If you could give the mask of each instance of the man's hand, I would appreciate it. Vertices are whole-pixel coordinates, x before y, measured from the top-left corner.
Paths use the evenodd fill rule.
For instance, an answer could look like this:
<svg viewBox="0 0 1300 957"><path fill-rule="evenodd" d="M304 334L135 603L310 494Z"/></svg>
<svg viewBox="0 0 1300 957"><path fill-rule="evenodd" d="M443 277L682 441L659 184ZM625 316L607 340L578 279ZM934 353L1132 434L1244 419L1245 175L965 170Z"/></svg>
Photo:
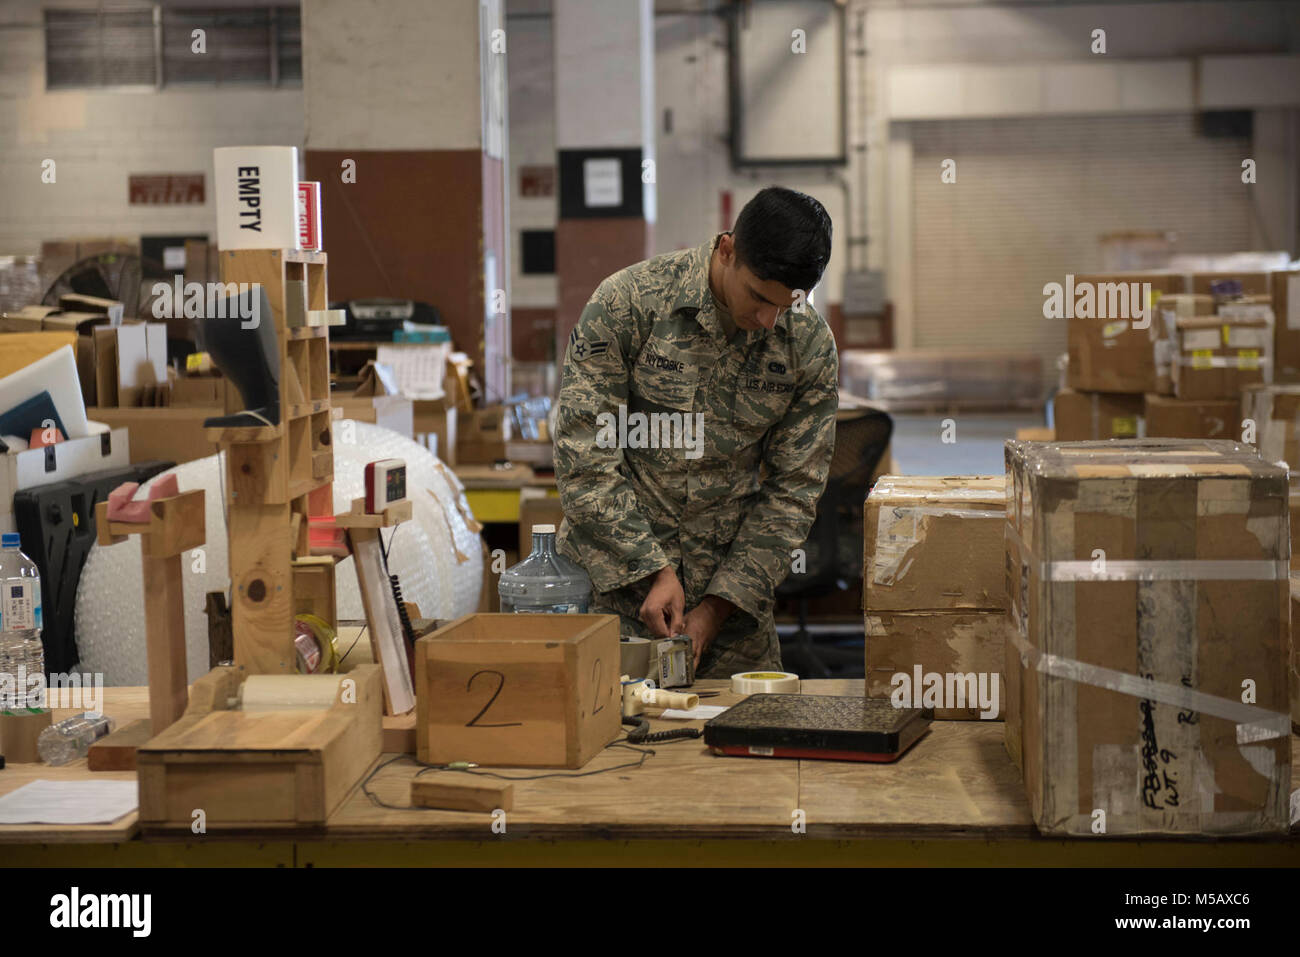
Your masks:
<svg viewBox="0 0 1300 957"><path fill-rule="evenodd" d="M682 633L685 595L674 568L669 564L655 573L652 586L640 609L639 616L654 637L667 638Z"/></svg>
<svg viewBox="0 0 1300 957"><path fill-rule="evenodd" d="M716 595L706 595L699 605L686 616L681 631L691 637L693 646L695 667L698 668L703 653L713 641L725 621L734 610L735 606L730 602Z"/></svg>

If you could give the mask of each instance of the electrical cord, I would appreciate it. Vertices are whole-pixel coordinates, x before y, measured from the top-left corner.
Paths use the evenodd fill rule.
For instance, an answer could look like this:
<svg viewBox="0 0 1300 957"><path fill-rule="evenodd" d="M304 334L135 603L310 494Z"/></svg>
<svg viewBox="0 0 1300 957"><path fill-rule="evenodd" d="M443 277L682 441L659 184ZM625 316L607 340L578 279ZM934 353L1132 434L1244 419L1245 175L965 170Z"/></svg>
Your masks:
<svg viewBox="0 0 1300 957"><path fill-rule="evenodd" d="M666 743L671 741L680 740L696 739L702 736L702 730L695 728L681 728L651 733L649 720L643 716L622 718L623 725L636 726L626 735L626 741L633 745L645 743Z"/></svg>
<svg viewBox="0 0 1300 957"><path fill-rule="evenodd" d="M341 665L347 658L360 639L365 633L368 627L368 622L362 626L357 636L347 650L339 659L338 665Z"/></svg>
<svg viewBox="0 0 1300 957"><path fill-rule="evenodd" d="M405 759L420 767L411 780L431 771L448 771L509 781L530 781L554 778L582 778L620 770L635 770L644 765L645 761L657 753L652 749L635 747L623 741L616 741L607 745L606 749L618 748L631 751L641 756L636 760L606 768L577 772L555 772L533 775L505 775L495 772L478 769L472 765L461 762L445 765L434 765L425 763L407 754L397 755L379 765L366 776L361 785L361 791L374 806L396 810L439 810L415 805L396 805L386 802L371 790L370 784L378 773L397 761Z"/></svg>
<svg viewBox="0 0 1300 957"><path fill-rule="evenodd" d="M403 523L399 522L393 529L386 547L381 532L379 540L383 570L388 579L394 599L399 620L408 649L413 650L416 638L413 624L411 620L403 598L399 577L389 571L388 559L396 533Z"/></svg>

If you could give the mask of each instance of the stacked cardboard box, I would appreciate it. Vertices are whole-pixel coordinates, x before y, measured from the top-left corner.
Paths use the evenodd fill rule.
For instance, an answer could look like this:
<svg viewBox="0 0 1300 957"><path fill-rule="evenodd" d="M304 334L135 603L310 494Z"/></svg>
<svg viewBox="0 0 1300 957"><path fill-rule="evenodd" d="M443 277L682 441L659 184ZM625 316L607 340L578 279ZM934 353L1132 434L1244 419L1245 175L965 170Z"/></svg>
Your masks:
<svg viewBox="0 0 1300 957"><path fill-rule="evenodd" d="M919 675L975 675L975 682L953 682L958 687L985 692L986 708L969 699L964 707L936 707L936 717L958 719L1000 716L1003 691L1002 667L1005 596L1001 559L1006 503L1002 476L927 477L884 475L867 497L864 521L864 571L867 695L889 698L895 689L894 676L903 673L914 686Z"/></svg>
<svg viewBox="0 0 1300 957"><path fill-rule="evenodd" d="M1291 648L1290 673L1289 678L1291 701L1291 716L1294 733L1300 734L1300 577L1293 573L1290 578Z"/></svg>
<svg viewBox="0 0 1300 957"><path fill-rule="evenodd" d="M1291 568L1300 570L1300 385L1257 385L1242 389L1240 410L1243 437L1256 447L1264 461L1284 464L1289 470L1289 486L1291 525Z"/></svg>
<svg viewBox="0 0 1300 957"><path fill-rule="evenodd" d="M1170 392L1168 333L1152 306L1166 295L1182 292L1183 276L1161 273L1119 273L1076 276L1065 288L1069 315L1066 383L1070 387L1059 392L1055 401L1055 437L1063 441L1137 437L1145 434L1143 393Z"/></svg>
<svg viewBox="0 0 1300 957"><path fill-rule="evenodd" d="M1287 473L1236 442L1163 439L1102 443L1007 443L1009 503L1006 560L1008 613L1006 748L1022 769L1034 821L1047 834L1284 834L1289 824L1290 754ZM1244 704L1243 687L1254 695Z"/></svg>
<svg viewBox="0 0 1300 957"><path fill-rule="evenodd" d="M1271 295L1275 317L1275 382L1300 383L1300 270L1284 270L1271 273Z"/></svg>
<svg viewBox="0 0 1300 957"><path fill-rule="evenodd" d="M1236 413L1228 411L1245 385L1271 381L1275 350L1273 317L1268 294L1268 274L1248 274L1241 282L1247 294L1230 299L1210 294L1222 276L1210 273L1176 274L1149 273L1078 276L1073 287L1096 290L1090 305L1076 310L1069 323L1068 388L1056 396L1056 439L1064 441L1143 437L1236 438ZM1125 319L1124 306L1134 313L1134 288L1150 283L1150 314L1134 321Z"/></svg>
<svg viewBox="0 0 1300 957"><path fill-rule="evenodd" d="M1271 381L1273 322L1270 307L1259 306L1222 307L1217 315L1176 318L1173 372L1174 394L1180 399L1220 400L1236 398L1245 386Z"/></svg>
<svg viewBox="0 0 1300 957"><path fill-rule="evenodd" d="M1066 441L1118 438L1135 438L1142 434L1143 398L1141 394L1082 392L1066 389L1055 396L1055 437Z"/></svg>

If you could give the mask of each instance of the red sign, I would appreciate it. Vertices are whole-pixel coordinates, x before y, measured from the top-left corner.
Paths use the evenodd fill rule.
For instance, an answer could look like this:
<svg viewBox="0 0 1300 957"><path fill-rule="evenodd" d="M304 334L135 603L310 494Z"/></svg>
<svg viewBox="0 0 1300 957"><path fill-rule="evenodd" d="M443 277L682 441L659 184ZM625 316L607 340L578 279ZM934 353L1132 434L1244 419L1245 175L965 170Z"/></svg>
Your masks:
<svg viewBox="0 0 1300 957"><path fill-rule="evenodd" d="M320 182L298 181L298 231L299 245L302 250L315 251L321 249Z"/></svg>
<svg viewBox="0 0 1300 957"><path fill-rule="evenodd" d="M519 171L521 183L521 197L549 197L554 195L556 171L555 166L521 166Z"/></svg>
<svg viewBox="0 0 1300 957"><path fill-rule="evenodd" d="M167 204L174 205L201 204L205 203L204 173L188 173L184 174L129 174L129 204L134 205L146 205Z"/></svg>

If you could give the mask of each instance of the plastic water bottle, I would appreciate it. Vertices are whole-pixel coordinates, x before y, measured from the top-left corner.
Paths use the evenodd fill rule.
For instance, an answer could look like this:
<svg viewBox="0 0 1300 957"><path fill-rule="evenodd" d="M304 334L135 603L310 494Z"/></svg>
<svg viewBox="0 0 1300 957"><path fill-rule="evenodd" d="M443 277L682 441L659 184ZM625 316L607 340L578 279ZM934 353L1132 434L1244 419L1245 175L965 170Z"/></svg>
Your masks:
<svg viewBox="0 0 1300 957"><path fill-rule="evenodd" d="M532 526L532 551L524 560L502 573L498 589L502 612L527 613L587 613L591 594L591 582L585 570L555 550L555 525Z"/></svg>
<svg viewBox="0 0 1300 957"><path fill-rule="evenodd" d="M52 766L64 765L86 756L91 745L98 739L110 733L116 724L112 719L98 712L84 712L63 720L41 731L37 743L38 754L45 763Z"/></svg>
<svg viewBox="0 0 1300 957"><path fill-rule="evenodd" d="M43 626L40 577L36 564L20 550L20 539L17 533L2 533L0 537L0 673L10 676L2 685L12 689L12 696L0 692L1 711L43 705L43 702L28 700L27 696L34 683L29 680L35 674L44 674L44 658L41 634Z"/></svg>

